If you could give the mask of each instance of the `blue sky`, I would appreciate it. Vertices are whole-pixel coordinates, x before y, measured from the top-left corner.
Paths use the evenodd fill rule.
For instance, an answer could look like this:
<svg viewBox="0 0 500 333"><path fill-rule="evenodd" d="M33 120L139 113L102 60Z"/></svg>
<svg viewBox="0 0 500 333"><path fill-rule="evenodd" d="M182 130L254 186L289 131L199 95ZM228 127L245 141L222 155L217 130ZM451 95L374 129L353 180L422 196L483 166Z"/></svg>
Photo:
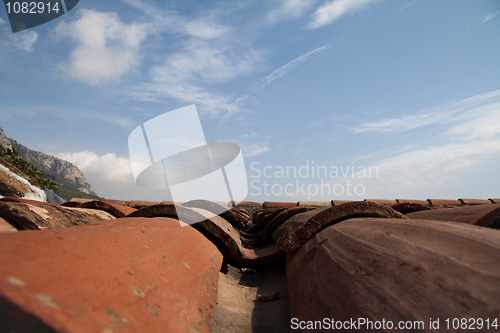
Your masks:
<svg viewBox="0 0 500 333"><path fill-rule="evenodd" d="M162 113L196 103L207 141L227 141L239 144L243 152L248 175L249 193L247 200L278 201L383 198L500 198L500 60L500 2L493 0L462 1L394 0L153 1L138 0L108 1L81 0L76 8L60 18L27 31L13 34L7 21L6 11L0 8L0 125L9 136L34 149L59 156L76 164L99 195L109 198L168 200L168 194L138 188L134 182L128 157L128 135L140 124ZM312 170L319 167L328 173L312 176Z"/></svg>

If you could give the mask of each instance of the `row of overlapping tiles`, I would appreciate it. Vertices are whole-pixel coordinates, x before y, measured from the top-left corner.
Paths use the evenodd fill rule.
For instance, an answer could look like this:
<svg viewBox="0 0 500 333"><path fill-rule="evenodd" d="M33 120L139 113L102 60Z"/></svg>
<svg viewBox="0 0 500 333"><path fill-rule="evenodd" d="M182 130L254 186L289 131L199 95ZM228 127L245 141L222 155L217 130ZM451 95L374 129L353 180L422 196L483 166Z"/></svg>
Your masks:
<svg viewBox="0 0 500 333"><path fill-rule="evenodd" d="M412 212L404 215L390 207L397 202L371 200L352 202L264 203L240 203L239 208L261 207L256 216L259 228L240 232L236 226L246 226L251 217L236 209L183 229L175 219L175 207L168 203L101 201L68 203L68 207L12 198L0 199L0 216L18 229L56 229L50 230L0 234L0 322L15 329L21 324L29 331L143 331L210 332L217 296L217 276L223 255L248 265L272 262L287 252L287 280L290 297L290 317L305 320L365 318L393 320L419 320L423 318L452 316L491 318L500 314L500 231L485 227L497 227L500 220L500 205L492 201L460 200L460 206L446 201L428 200L426 206L418 202L399 202L413 207ZM207 202L195 209L185 206L191 214L203 214L218 208L216 204ZM254 240L245 246L241 239L246 237ZM438 209L439 205L458 207Z"/></svg>
<svg viewBox="0 0 500 333"><path fill-rule="evenodd" d="M364 201L372 202L385 205L389 204L406 203L412 203L427 206L451 206L474 205L483 204L500 203L500 199L495 198L485 199L469 199L461 198L459 199L428 199L424 200L408 199L397 199L393 200L383 199L364 199ZM242 207L251 206L267 208L276 208L300 206L326 207L331 206L338 205L349 202L354 202L351 200L332 200L330 201L309 201L287 202L262 202L264 203L242 201L237 204L238 207ZM175 204L171 201L154 202L156 201L131 200L129 201L120 200L106 200L108 201L135 208L139 208L159 204ZM224 207L234 207L230 202L218 202L216 203ZM82 202L92 201L87 199L73 199L73 201Z"/></svg>

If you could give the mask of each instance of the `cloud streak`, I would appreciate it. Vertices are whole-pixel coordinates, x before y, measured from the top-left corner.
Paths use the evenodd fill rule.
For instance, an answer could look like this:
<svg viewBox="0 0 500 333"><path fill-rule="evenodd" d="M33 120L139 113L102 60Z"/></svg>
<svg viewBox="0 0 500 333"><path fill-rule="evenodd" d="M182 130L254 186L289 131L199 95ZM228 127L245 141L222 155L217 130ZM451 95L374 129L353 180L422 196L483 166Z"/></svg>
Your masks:
<svg viewBox="0 0 500 333"><path fill-rule="evenodd" d="M494 18L498 13L498 11L492 14L489 14L485 15L482 21L483 23L488 21Z"/></svg>
<svg viewBox="0 0 500 333"><path fill-rule="evenodd" d="M317 9L313 16L312 20L306 27L307 29L314 30L333 23L341 18L347 14L352 14L363 9L367 8L369 4L370 4L375 2L379 0L334 0L325 3Z"/></svg>

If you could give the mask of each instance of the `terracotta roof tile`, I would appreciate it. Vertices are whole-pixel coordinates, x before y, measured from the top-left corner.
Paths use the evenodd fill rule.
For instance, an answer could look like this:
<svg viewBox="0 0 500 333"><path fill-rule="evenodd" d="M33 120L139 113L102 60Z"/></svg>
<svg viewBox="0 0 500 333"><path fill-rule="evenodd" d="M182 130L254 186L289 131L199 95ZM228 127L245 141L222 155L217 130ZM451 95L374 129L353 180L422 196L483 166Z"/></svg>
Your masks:
<svg viewBox="0 0 500 333"><path fill-rule="evenodd" d="M344 204L345 203L356 202L358 201L348 200L333 200L331 201L332 205L332 206Z"/></svg>
<svg viewBox="0 0 500 333"><path fill-rule="evenodd" d="M229 201L228 206L232 207L237 207L235 208L242 207L260 207L264 206L260 203L254 202L242 201L238 203L239 204L235 206L234 203L235 202L230 202Z"/></svg>
<svg viewBox="0 0 500 333"><path fill-rule="evenodd" d="M318 207L328 207L332 206L332 202L330 201L299 201L298 204L298 206Z"/></svg>
<svg viewBox="0 0 500 333"><path fill-rule="evenodd" d="M280 248L287 253L296 251L309 239L316 233L326 226L333 224L346 219L364 216L407 219L404 215L388 207L370 202L360 201L324 208L319 208L296 215L289 219L278 227L272 234L273 237Z"/></svg>
<svg viewBox="0 0 500 333"><path fill-rule="evenodd" d="M398 204L394 204L388 205L388 206L397 211L403 214L407 214L412 212L430 210L435 207L430 207L427 205L422 205L414 203L396 203Z"/></svg>
<svg viewBox="0 0 500 333"><path fill-rule="evenodd" d="M150 206L155 205L161 204L161 202L146 201L136 200L131 200L129 203L129 207L138 209Z"/></svg>
<svg viewBox="0 0 500 333"><path fill-rule="evenodd" d="M14 226L4 219L0 217L0 233L16 232L18 231Z"/></svg>
<svg viewBox="0 0 500 333"><path fill-rule="evenodd" d="M297 202L264 202L263 205L264 208L282 208L295 207L298 205Z"/></svg>
<svg viewBox="0 0 500 333"><path fill-rule="evenodd" d="M395 200L399 203L402 203L417 204L425 206L429 206L430 205L429 201L425 200L421 200L405 199L397 199Z"/></svg>
<svg viewBox="0 0 500 333"><path fill-rule="evenodd" d="M472 205L487 204L491 204L493 203L489 200L481 199L457 199L463 203L461 204L468 205Z"/></svg>
<svg viewBox="0 0 500 333"><path fill-rule="evenodd" d="M458 200L439 199L427 199L428 202L433 206L461 206L462 204L462 202Z"/></svg>
<svg viewBox="0 0 500 333"><path fill-rule="evenodd" d="M51 329L60 332L210 332L217 298L218 271L222 263L222 256L214 245L192 228L180 228L178 221L166 218L123 218L84 226L38 232L31 231L0 235L0 295L2 312L21 309L17 317L3 318L2 327L14 327L19 323L29 322L38 319Z"/></svg>
<svg viewBox="0 0 500 333"><path fill-rule="evenodd" d="M434 210L415 212L406 215L410 218L416 219L437 220L452 221L489 227L493 227L500 224L500 204L492 204L490 205L478 205Z"/></svg>
<svg viewBox="0 0 500 333"><path fill-rule="evenodd" d="M101 199L101 201L110 203L119 205L128 206L130 201L119 200L107 199Z"/></svg>
<svg viewBox="0 0 500 333"><path fill-rule="evenodd" d="M344 221L329 227L318 233L293 255L288 258L286 269L290 308L290 318L312 321L334 318L336 322L349 322L354 318L369 318L372 322L386 320L396 324L400 321L422 321L429 325L429 318L476 318L497 317L500 312L500 267L500 233L494 233L487 229L464 224L441 221L411 220L368 218L358 218ZM366 326L358 327L359 331L372 331ZM426 325L422 331L430 331Z"/></svg>
<svg viewBox="0 0 500 333"><path fill-rule="evenodd" d="M280 225L295 215L303 213L311 210L316 209L316 207L302 206L292 207L279 212L278 216L273 217L271 221L268 222L260 233L261 236L266 236L269 234Z"/></svg>
<svg viewBox="0 0 500 333"><path fill-rule="evenodd" d="M500 203L500 199L490 199L492 198L488 199L489 200L493 203Z"/></svg>
<svg viewBox="0 0 500 333"><path fill-rule="evenodd" d="M112 203L108 201L97 200L95 201L87 202L82 204L83 208L94 209L105 211L109 213L118 218L124 217L136 211L137 209L125 206L118 204Z"/></svg>
<svg viewBox="0 0 500 333"><path fill-rule="evenodd" d="M99 221L112 219L116 218L107 212L91 209L69 208L61 206L36 203L0 202L0 216L15 222L23 228L28 230L32 229L36 230L41 229L54 229L61 228L83 224L90 224Z"/></svg>
<svg viewBox="0 0 500 333"><path fill-rule="evenodd" d="M365 199L364 201L368 202L372 202L378 204L385 205L396 204L397 202L396 200L378 199Z"/></svg>

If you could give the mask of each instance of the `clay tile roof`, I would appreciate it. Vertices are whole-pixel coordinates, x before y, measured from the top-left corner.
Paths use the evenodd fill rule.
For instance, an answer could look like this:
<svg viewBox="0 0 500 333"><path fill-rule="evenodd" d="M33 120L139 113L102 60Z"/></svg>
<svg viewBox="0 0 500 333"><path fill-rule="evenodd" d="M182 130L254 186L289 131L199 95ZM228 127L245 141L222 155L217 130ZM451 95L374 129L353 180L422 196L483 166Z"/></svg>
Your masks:
<svg viewBox="0 0 500 333"><path fill-rule="evenodd" d="M397 199L395 200L399 203L408 203L417 204L425 206L429 206L430 205L429 201L425 200L421 200L405 199Z"/></svg>
<svg viewBox="0 0 500 333"><path fill-rule="evenodd" d="M377 199L366 199L363 201L372 202L377 204L386 205L395 204L398 202L395 200Z"/></svg>
<svg viewBox="0 0 500 333"><path fill-rule="evenodd" d="M32 332L205 332L211 332L215 306L217 302L218 272L222 263L222 256L214 245L194 229L180 227L178 221L167 218L123 218L70 228L37 232L24 232L1 234L0 249L0 304L3 313L9 312L16 316L2 317L2 332L6 325L19 332L19 325L39 327Z"/></svg>
<svg viewBox="0 0 500 333"><path fill-rule="evenodd" d="M429 318L453 318L459 315L465 318L476 318L492 315L496 318L500 308L500 266L500 233L470 225L443 221L413 220L369 218L358 218L344 221L329 227L316 234L293 255L289 257L286 267L287 287L289 292L290 318L308 318L303 320L314 321L332 317L338 322L351 322L352 318L368 318L372 321L380 320L393 321L395 326L401 320L429 322ZM356 327L361 331L372 331L368 326ZM429 326L421 331L430 331Z"/></svg>
<svg viewBox="0 0 500 333"><path fill-rule="evenodd" d="M438 199L427 199L428 202L433 206L458 206L462 205L462 202L459 200Z"/></svg>
<svg viewBox="0 0 500 333"><path fill-rule="evenodd" d="M462 204L467 205L474 205L487 204L491 204L493 203L489 200L481 199L458 199Z"/></svg>
<svg viewBox="0 0 500 333"><path fill-rule="evenodd" d="M332 202L330 201L299 201L298 204L298 206L302 206L317 207L328 207L332 206Z"/></svg>

